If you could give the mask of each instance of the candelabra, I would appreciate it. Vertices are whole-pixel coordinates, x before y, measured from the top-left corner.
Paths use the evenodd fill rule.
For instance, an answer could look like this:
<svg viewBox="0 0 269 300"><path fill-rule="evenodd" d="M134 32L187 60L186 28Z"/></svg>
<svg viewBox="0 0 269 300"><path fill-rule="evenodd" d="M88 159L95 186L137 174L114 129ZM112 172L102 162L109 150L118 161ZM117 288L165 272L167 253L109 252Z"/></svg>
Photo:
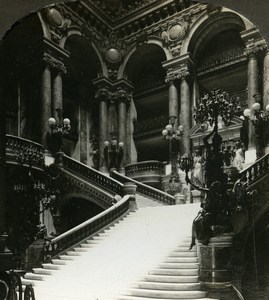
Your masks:
<svg viewBox="0 0 269 300"><path fill-rule="evenodd" d="M169 144L169 151L171 166L171 172L169 182L170 193L173 195L181 191L181 183L179 178L178 169L178 158L180 151L180 144L181 138L183 134L183 127L182 125L178 126L178 128L175 127L175 123L176 117L170 117L170 124L166 125L165 129L162 132L163 137Z"/></svg>
<svg viewBox="0 0 269 300"><path fill-rule="evenodd" d="M255 132L255 136L256 152L257 159L261 157L264 154L263 151L265 139L264 135L267 125L269 118L269 104L266 106L265 111L261 110L261 105L259 102L255 102L252 106L252 108L246 108L243 113L243 116L241 116L242 121L243 120L250 120L255 129L254 132ZM255 94L254 97L256 96Z"/></svg>
<svg viewBox="0 0 269 300"><path fill-rule="evenodd" d="M194 162L194 158L190 155L185 154L184 156L183 154L183 156L179 158L179 168L187 174L188 174L188 173L193 167Z"/></svg>
<svg viewBox="0 0 269 300"><path fill-rule="evenodd" d="M122 142L117 142L116 137L114 133L111 133L111 141L105 141L104 144L104 154L107 166L110 171L115 170L121 170L122 166L121 166L124 153L123 146L124 148L124 143Z"/></svg>
<svg viewBox="0 0 269 300"><path fill-rule="evenodd" d="M50 130L50 135L49 146L51 151L55 153L56 152L60 152L62 151L63 141L63 136L68 135L70 132L71 128L70 123L70 119L67 118L63 119L63 110L61 109L56 109L57 114L58 118L58 123L54 117L49 118L48 123Z"/></svg>
<svg viewBox="0 0 269 300"><path fill-rule="evenodd" d="M218 117L221 117L225 125L228 126L236 113L240 112L241 108L240 101L239 97L235 98L230 98L228 92L223 92L219 89L215 89L209 93L204 95L197 107L194 108L194 117L195 121L201 123L208 122L211 126L215 125L217 128L218 124Z"/></svg>

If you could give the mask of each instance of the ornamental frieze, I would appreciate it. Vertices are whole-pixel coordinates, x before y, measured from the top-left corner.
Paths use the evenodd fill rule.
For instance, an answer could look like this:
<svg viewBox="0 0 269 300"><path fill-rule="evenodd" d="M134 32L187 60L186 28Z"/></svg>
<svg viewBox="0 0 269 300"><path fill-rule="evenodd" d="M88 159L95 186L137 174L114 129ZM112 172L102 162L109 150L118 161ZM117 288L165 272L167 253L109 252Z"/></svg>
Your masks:
<svg viewBox="0 0 269 300"><path fill-rule="evenodd" d="M165 79L165 82L168 83L173 82L177 80L185 79L190 76L190 71L187 65L183 64L182 64L180 68L175 70L175 69L172 68L167 70L167 75Z"/></svg>

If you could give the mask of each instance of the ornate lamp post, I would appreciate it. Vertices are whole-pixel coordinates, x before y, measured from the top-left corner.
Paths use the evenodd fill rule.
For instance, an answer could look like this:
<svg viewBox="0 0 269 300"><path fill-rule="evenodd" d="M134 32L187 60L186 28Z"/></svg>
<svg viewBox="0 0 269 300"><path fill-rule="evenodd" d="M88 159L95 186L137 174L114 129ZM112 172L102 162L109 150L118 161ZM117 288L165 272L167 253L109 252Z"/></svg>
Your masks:
<svg viewBox="0 0 269 300"><path fill-rule="evenodd" d="M63 136L68 135L70 132L71 128L70 123L70 119L67 118L63 119L63 110L61 109L56 109L58 117L58 123L53 117L49 118L48 123L50 130L50 141L49 146L50 144L50 150L55 153L57 152L61 152L62 151L63 141Z"/></svg>
<svg viewBox="0 0 269 300"><path fill-rule="evenodd" d="M116 139L116 135L113 133L111 133L111 141L105 141L104 144L104 154L107 166L110 171L117 170L121 171L122 167L121 165L124 153L123 146L124 148L124 143L122 142L118 142Z"/></svg>
<svg viewBox="0 0 269 300"><path fill-rule="evenodd" d="M256 155L257 159L261 157L264 153L264 131L266 127L267 125L268 127L269 113L269 104L266 106L265 111L261 110L261 105L259 102L255 102L252 106L250 110L250 108L246 108L243 113L244 116L241 116L241 119L244 120L244 118L251 121L251 122L255 129L256 149Z"/></svg>
<svg viewBox="0 0 269 300"><path fill-rule="evenodd" d="M161 132L165 140L168 141L169 145L169 150L171 166L171 172L169 181L170 193L173 195L181 191L181 183L179 178L178 169L178 159L180 151L180 144L181 138L183 134L183 126L181 125L177 128L175 128L175 121L176 117L170 117L170 124L166 125L165 129Z"/></svg>

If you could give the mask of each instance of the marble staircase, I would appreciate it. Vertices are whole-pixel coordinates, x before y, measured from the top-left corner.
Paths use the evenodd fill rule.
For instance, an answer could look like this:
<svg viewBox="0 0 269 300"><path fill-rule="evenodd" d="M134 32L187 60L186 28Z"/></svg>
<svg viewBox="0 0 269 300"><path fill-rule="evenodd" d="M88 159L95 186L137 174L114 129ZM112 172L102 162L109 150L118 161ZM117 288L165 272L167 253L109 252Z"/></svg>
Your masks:
<svg viewBox="0 0 269 300"><path fill-rule="evenodd" d="M27 273L22 280L23 284L33 284L37 300L113 300L190 299L199 299L206 300L206 293L201 290L198 280L198 263L196 249L189 251L191 228L192 221L200 208L198 204L174 205L175 206L164 205L141 195L137 195L137 201L138 209L127 214L104 230L90 237L54 259L49 263L44 263L41 268L34 268L32 273Z"/></svg>

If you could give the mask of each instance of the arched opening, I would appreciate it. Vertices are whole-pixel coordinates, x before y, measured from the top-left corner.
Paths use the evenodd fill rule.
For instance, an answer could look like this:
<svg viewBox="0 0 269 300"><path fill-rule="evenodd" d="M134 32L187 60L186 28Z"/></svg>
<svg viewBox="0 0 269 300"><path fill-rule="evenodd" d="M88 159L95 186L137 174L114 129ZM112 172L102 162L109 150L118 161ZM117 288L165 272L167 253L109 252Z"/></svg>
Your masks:
<svg viewBox="0 0 269 300"><path fill-rule="evenodd" d="M205 92L218 88L220 88L226 91L231 95L236 95L240 96L244 105L246 101L247 77L247 58L244 53L245 45L239 33L245 29L243 21L237 16L224 13L216 17L209 18L195 33L191 41L188 49L195 59L197 68L197 80L199 89L199 93L201 96Z"/></svg>
<svg viewBox="0 0 269 300"><path fill-rule="evenodd" d="M3 39L4 59L2 67L3 76L0 83L3 89L3 95L6 105L6 133L30 139L36 141L38 140L39 128L38 120L40 115L39 103L40 95L40 85L42 57L42 50L41 52L43 34L40 22L36 14L32 14L15 24Z"/></svg>
<svg viewBox="0 0 269 300"><path fill-rule="evenodd" d="M252 229L245 247L245 252L243 269L242 286L243 295L245 300L267 299L269 292L269 255L268 257L269 249L269 213L266 213L255 225Z"/></svg>
<svg viewBox="0 0 269 300"><path fill-rule="evenodd" d="M76 197L72 197L64 202L61 207L60 209L61 219L60 224L58 224L59 229L58 227L60 233L64 232L82 223L100 213L104 210L103 208L92 202L83 198Z"/></svg>
<svg viewBox="0 0 269 300"><path fill-rule="evenodd" d="M166 59L164 51L159 46L152 44L148 44L140 47L135 51L129 60L126 67L126 74L128 78L134 85L134 101L137 112L137 121L135 125L134 138L138 156L138 161L157 160L162 161L168 159L168 151L166 143L164 143L160 137L160 133L162 129L168 121L168 107L167 103L168 99L168 91L165 82L165 72L161 64Z"/></svg>
<svg viewBox="0 0 269 300"><path fill-rule="evenodd" d="M100 63L96 53L89 41L77 35L71 35L67 40L64 48L70 52L70 56L67 62L67 72L63 79L63 104L64 116L70 118L72 127L71 134L66 138L65 145L65 152L84 163L91 165L90 158L90 141L92 136L98 136L98 104L95 100L94 89L91 81L96 78L98 73Z"/></svg>

